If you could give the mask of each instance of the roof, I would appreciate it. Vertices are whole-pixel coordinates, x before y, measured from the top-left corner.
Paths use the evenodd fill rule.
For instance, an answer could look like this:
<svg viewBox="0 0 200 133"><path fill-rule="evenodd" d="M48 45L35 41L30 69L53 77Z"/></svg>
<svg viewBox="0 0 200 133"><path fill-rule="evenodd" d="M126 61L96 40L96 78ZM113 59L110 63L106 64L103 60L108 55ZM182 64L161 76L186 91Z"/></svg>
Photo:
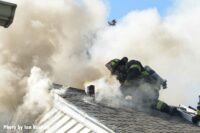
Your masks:
<svg viewBox="0 0 200 133"><path fill-rule="evenodd" d="M117 133L122 133L120 132L127 133L151 133L160 132L165 133L180 132L185 133L200 132L200 128L192 124L177 116L171 116L167 114L156 111L155 110L150 113L147 113L143 112L133 109L114 108L93 102L89 102L85 100L87 97L84 92L85 91L74 89L76 88L69 88L63 98L69 103L72 105L76 106L80 110L85 113L89 116L95 119Z"/></svg>
<svg viewBox="0 0 200 133"><path fill-rule="evenodd" d="M104 125L100 123L96 120L90 117L85 113L81 111L74 106L65 101L65 100L56 94L54 96L54 106L52 106L52 108L46 112L40 117L36 120L36 122L32 128L33 129L35 129L30 132L37 133L63 133L65 132L70 133L115 133L110 129L108 128Z"/></svg>
<svg viewBox="0 0 200 133"><path fill-rule="evenodd" d="M67 132L68 133L114 133L114 131L110 129L103 124L101 123L97 120L91 117L86 113L67 101L56 93L57 92L53 91L53 106L48 110L38 117L35 122L31 128L31 132L36 133L40 132L45 133L52 133L56 132L61 133ZM58 86L56 85L58 88L63 86Z"/></svg>

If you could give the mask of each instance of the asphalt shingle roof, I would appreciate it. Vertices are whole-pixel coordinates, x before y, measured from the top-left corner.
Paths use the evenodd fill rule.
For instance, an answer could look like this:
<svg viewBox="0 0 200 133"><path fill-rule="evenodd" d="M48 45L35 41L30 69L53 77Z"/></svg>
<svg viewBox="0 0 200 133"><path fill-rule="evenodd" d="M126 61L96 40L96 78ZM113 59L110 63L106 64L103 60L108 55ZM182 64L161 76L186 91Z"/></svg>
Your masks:
<svg viewBox="0 0 200 133"><path fill-rule="evenodd" d="M84 91L71 88L69 89L68 89L64 97L67 101L86 113L90 116L96 119L103 124L117 133L198 133L200 132L200 128L190 123L189 123L180 117L178 116L171 116L167 114L156 111L152 111L151 113L147 113L135 110L136 109L130 109L114 108L95 103L89 103L84 100L86 96L84 92Z"/></svg>

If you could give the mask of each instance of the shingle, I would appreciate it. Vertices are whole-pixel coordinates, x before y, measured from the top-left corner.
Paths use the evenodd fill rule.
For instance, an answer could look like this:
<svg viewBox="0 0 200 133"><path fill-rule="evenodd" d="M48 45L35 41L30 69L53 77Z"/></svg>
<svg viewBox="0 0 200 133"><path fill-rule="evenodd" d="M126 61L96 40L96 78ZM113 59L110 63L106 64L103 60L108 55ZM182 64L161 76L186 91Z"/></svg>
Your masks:
<svg viewBox="0 0 200 133"><path fill-rule="evenodd" d="M200 128L189 123L177 116L171 116L157 111L153 111L150 113L146 113L132 109L113 108L100 104L95 103L91 104L84 101L84 97L85 97L84 91L77 90L73 89L68 89L64 98L69 102L74 105L78 107L78 108L86 113L90 116L96 119L117 133L133 133L131 132L138 133L191 133L196 132L194 133L200 132Z"/></svg>

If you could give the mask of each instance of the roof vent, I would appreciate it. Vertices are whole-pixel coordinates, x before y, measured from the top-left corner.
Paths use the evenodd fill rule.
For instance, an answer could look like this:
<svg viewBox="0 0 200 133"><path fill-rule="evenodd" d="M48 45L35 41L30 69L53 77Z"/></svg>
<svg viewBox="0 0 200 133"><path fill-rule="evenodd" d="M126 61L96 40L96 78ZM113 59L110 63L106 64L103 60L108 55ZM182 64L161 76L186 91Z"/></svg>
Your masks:
<svg viewBox="0 0 200 133"><path fill-rule="evenodd" d="M95 94L95 86L94 85L90 85L86 87L85 92L86 94L90 96L94 96Z"/></svg>

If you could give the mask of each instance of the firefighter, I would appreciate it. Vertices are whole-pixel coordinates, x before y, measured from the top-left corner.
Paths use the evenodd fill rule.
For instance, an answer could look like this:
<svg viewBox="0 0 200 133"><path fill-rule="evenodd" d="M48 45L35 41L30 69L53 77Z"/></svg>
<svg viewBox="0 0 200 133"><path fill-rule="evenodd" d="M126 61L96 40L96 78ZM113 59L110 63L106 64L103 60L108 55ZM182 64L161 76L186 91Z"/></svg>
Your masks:
<svg viewBox="0 0 200 133"><path fill-rule="evenodd" d="M157 85L158 76L156 77L151 75L156 75L155 71L151 70L149 70L145 67L138 61L136 60L130 60L129 62L127 57L123 57L120 61L120 59L114 59L107 63L106 66L111 72L111 74L116 76L119 81L121 85L120 89L124 96L125 96L130 92L124 91L124 90L132 87L133 85L135 89L136 88L142 83L140 82L145 82L151 84L152 88L152 90L154 93L153 97L144 96L144 102L148 101L149 104L150 102L150 107L151 107L162 112L166 112L167 113L172 114L176 112L176 108L174 107L172 107L163 102L159 100L158 101L159 95L160 85ZM162 82L161 83L164 89L167 87L166 80L162 80Z"/></svg>
<svg viewBox="0 0 200 133"><path fill-rule="evenodd" d="M122 58L121 60L119 59L114 59L110 61L110 62L106 64L106 67L111 71L111 75L116 75L117 79L120 83L121 84L123 84L125 82L127 74L126 67L127 61L128 63L128 58L126 57Z"/></svg>
<svg viewBox="0 0 200 133"><path fill-rule="evenodd" d="M192 120L194 124L198 124L200 121L200 93L199 96L199 101L197 107L197 112L196 116L193 117Z"/></svg>

